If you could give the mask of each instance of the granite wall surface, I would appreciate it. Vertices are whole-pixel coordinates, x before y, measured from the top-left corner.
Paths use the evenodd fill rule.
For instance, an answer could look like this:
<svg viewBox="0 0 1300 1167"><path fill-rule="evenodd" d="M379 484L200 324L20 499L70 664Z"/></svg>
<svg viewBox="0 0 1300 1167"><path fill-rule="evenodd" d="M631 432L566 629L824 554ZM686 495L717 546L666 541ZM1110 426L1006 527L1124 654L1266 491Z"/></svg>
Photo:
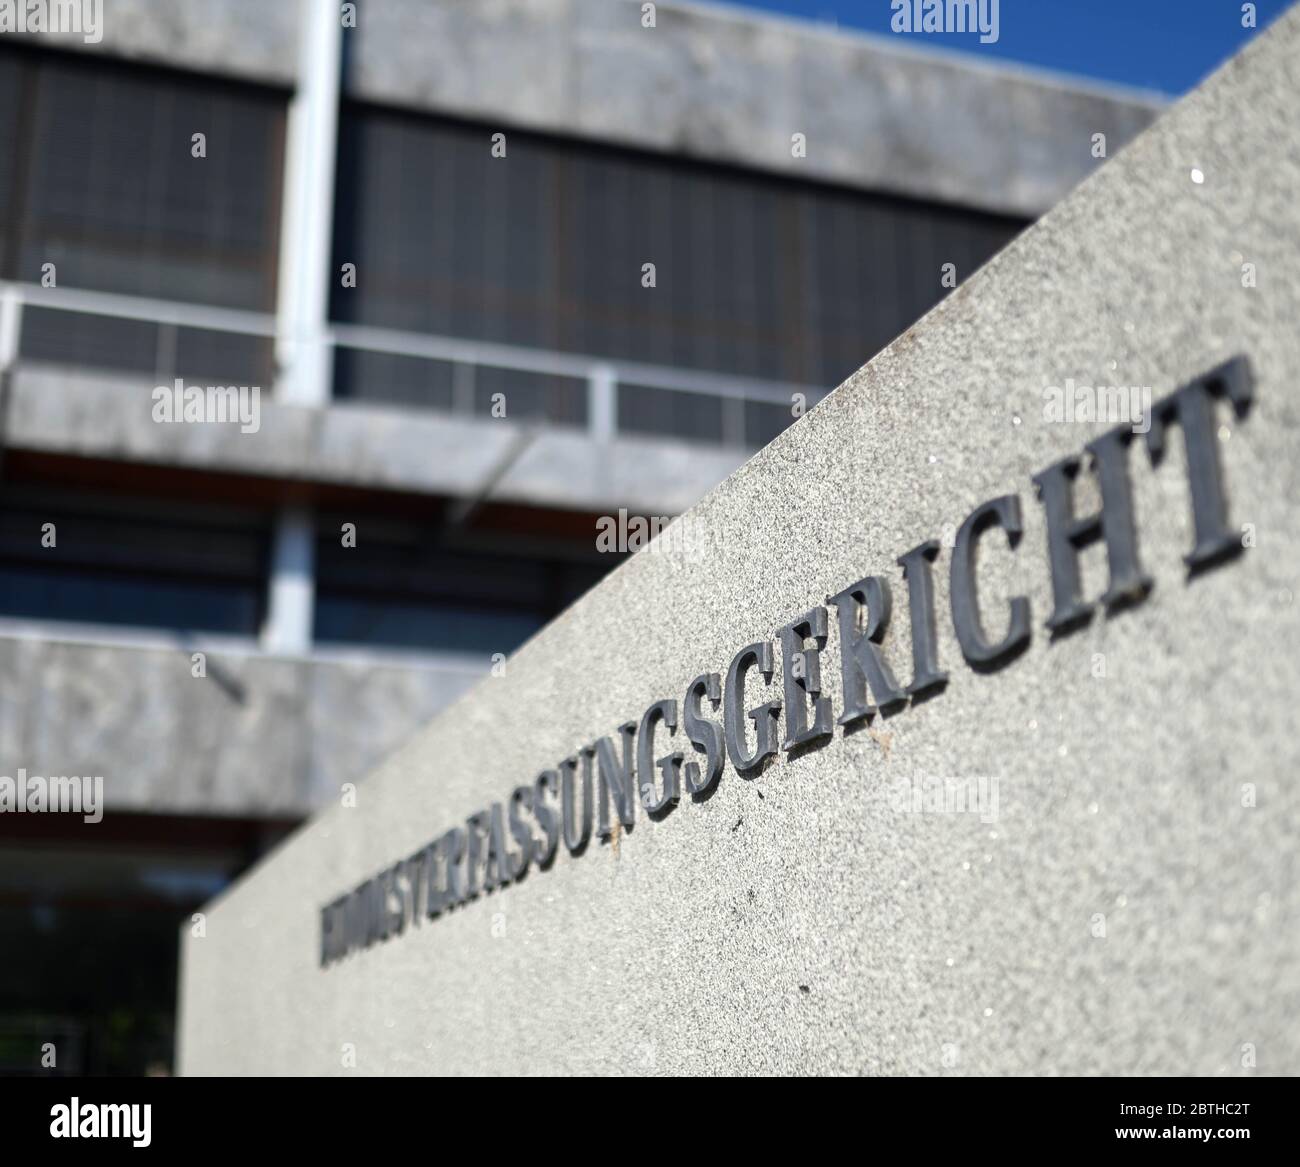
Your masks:
<svg viewBox="0 0 1300 1167"><path fill-rule="evenodd" d="M686 1072L1279 1074L1300 1072L1300 894L1295 850L1300 817L1294 708L1300 673L1300 331L1300 141L1293 116L1300 87L1300 10L1292 11L975 277L678 521L704 542L636 555L362 783L356 804L327 808L207 910L201 937L184 929L180 1066L186 1074L248 1073ZM561 841L553 864L429 917L395 917L423 867L402 868L379 926L392 934L322 966L322 909L562 763L664 697L681 701L693 677L725 671L743 645L773 641L773 685L749 672L743 710L783 697L780 629L861 578L877 573L893 584L893 619L880 645L903 686L912 678L907 587L895 560L928 539L940 543L933 567L938 660L947 688L738 774L730 759L710 795L614 828L575 857ZM1218 401L1209 433L1240 553L1188 577L1195 536L1184 440L1171 424L1157 466L1141 433L1126 446L1137 546L1153 586L1143 599L1054 637L1045 512L1032 477L1114 428L1114 420L1057 419L1050 390L1102 385L1148 389L1156 401L1238 354L1248 360L1254 401L1242 414ZM996 527L981 535L976 565L986 637L1004 635L1012 596L1028 601L1029 646L991 670L969 666L953 629L951 582L961 523L984 501L1016 495L1024 532L1015 548ZM845 707L834 606L819 669L836 717ZM1082 596L1095 601L1107 587L1105 546L1082 552ZM1096 507L1097 483L1086 465L1074 485L1077 514ZM653 756L698 752L659 726ZM964 791L976 810L927 796L935 790ZM541 822L526 837L544 850Z"/></svg>

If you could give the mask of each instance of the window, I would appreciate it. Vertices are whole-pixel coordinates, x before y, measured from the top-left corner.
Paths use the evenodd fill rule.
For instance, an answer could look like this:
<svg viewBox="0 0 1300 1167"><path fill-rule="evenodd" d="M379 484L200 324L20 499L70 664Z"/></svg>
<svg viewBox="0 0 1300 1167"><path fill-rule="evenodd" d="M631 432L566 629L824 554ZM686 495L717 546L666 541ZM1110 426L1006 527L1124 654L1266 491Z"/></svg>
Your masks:
<svg viewBox="0 0 1300 1167"><path fill-rule="evenodd" d="M269 312L275 310L281 175L287 96L246 85L30 49L4 47L0 49L0 278L31 284L41 284L45 264L54 264L57 286ZM202 383L271 385L274 372L270 340L59 311L36 314L25 323L21 353L26 358L143 373L164 382L178 375ZM206 157L193 157L191 136L205 134Z"/></svg>
<svg viewBox="0 0 1300 1167"><path fill-rule="evenodd" d="M319 519L316 562L315 640L319 643L351 643L481 654L509 653L593 585L618 561L616 556L562 558L512 554L507 546L497 550L469 549L448 544L442 527L338 515ZM356 547L343 547L341 531L343 522L356 523Z"/></svg>
<svg viewBox="0 0 1300 1167"><path fill-rule="evenodd" d="M106 496L100 499L6 485L0 500L0 615L6 616L256 636L262 618L269 546L269 526L262 516L221 507ZM52 524L53 546L49 542L48 524Z"/></svg>
<svg viewBox="0 0 1300 1167"><path fill-rule="evenodd" d="M722 397L626 384L618 386L618 428L620 432L671 436L718 444L725 440L724 411L732 403Z"/></svg>
<svg viewBox="0 0 1300 1167"><path fill-rule="evenodd" d="M949 207L511 131L505 159L491 157L491 129L346 102L341 112L335 239L335 265L353 261L366 276L353 288L333 288L333 317L348 322L831 388L927 311L943 294L940 265L953 261L961 278L1007 243L1024 225L1021 221ZM712 425L675 398L638 392L626 420L638 432L684 433ZM642 286L644 263L655 263L655 287ZM343 376L342 392L356 397L368 393ZM767 433L771 423L745 423L743 429ZM681 420L655 420L655 413L676 413Z"/></svg>
<svg viewBox="0 0 1300 1167"><path fill-rule="evenodd" d="M471 416L492 415L498 394L505 401L508 419L545 421L555 425L585 426L587 419L587 386L585 380L495 367L485 363L459 366L450 361L342 347L336 348L334 394L336 400L402 404Z"/></svg>
<svg viewBox="0 0 1300 1167"><path fill-rule="evenodd" d="M267 311L274 309L282 157L286 96L272 91L158 70L7 47L0 50L0 200L9 234L3 269L5 278L40 283L42 263L56 263L59 285ZM206 158L192 157L191 136L198 131L206 135Z"/></svg>

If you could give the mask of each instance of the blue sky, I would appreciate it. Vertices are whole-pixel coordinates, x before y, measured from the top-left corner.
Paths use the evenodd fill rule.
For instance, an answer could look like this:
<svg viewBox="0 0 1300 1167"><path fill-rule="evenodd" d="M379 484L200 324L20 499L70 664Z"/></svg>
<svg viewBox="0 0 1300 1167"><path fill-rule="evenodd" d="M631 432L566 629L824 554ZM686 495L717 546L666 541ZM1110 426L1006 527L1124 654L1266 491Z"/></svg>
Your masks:
<svg viewBox="0 0 1300 1167"><path fill-rule="evenodd" d="M1242 27L1242 3L1237 0L1000 0L998 43L981 45L976 34L899 34L890 30L891 0L728 0L730 6L765 10L885 35L919 47L938 44L944 47L1173 94L1188 91L1256 33ZM1291 0L1255 0L1259 28L1264 28L1290 5Z"/></svg>

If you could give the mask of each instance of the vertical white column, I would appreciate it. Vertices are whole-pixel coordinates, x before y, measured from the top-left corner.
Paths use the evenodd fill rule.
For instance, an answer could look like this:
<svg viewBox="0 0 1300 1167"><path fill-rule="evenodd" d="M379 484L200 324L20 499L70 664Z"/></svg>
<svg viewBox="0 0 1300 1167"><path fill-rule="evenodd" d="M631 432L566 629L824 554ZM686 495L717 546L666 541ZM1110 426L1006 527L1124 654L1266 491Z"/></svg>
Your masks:
<svg viewBox="0 0 1300 1167"><path fill-rule="evenodd" d="M11 390L12 369L17 360L21 333L23 304L16 289L0 285L0 464L3 460L9 411L9 397Z"/></svg>
<svg viewBox="0 0 1300 1167"><path fill-rule="evenodd" d="M588 380L588 404L589 432L594 439L601 442L611 441L615 436L617 425L617 382L614 368L601 364L591 370Z"/></svg>
<svg viewBox="0 0 1300 1167"><path fill-rule="evenodd" d="M278 282L277 329L278 400L315 407L328 403L330 393L331 359L327 337L338 109L341 80L342 24L339 5L332 0L299 0L299 57L298 84L289 109L286 141Z"/></svg>
<svg viewBox="0 0 1300 1167"><path fill-rule="evenodd" d="M314 515L307 508L283 508L277 517L272 544L268 616L262 630L262 646L266 651L286 655L302 655L310 651L314 611Z"/></svg>
<svg viewBox="0 0 1300 1167"><path fill-rule="evenodd" d="M297 87L289 108L285 152L278 278L275 399L282 404L325 408L330 401L333 356L328 337L331 253L338 114L342 58L342 21L336 0L298 0L299 54ZM314 608L314 515L308 507L287 507L277 515L272 542L267 612L262 631L262 647L272 652L299 656L310 651Z"/></svg>
<svg viewBox="0 0 1300 1167"><path fill-rule="evenodd" d="M22 304L17 290L11 287L0 288L0 373L6 372L17 359L21 322Z"/></svg>

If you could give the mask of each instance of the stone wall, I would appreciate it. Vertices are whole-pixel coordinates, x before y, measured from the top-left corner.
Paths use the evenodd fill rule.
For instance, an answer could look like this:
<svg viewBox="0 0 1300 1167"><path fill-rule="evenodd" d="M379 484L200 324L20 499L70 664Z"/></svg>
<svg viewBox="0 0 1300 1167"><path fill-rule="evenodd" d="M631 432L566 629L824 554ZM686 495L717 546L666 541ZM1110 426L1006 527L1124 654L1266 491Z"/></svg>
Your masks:
<svg viewBox="0 0 1300 1167"><path fill-rule="evenodd" d="M365 780L358 806L327 809L210 907L202 939L184 933L180 1067L187 1073L771 1072L1293 1074L1300 1071L1296 997L1300 746L1293 729L1300 642L1295 594L1300 566L1300 285L1300 143L1293 114L1300 85L1300 11L1294 10L969 282L681 519L708 537L706 554L647 550L634 557ZM553 865L488 891L426 919L423 906L446 899L444 875L406 917L422 865L397 867L605 737L600 767L616 781L618 727L661 699L682 701L688 686L867 575L889 579L896 603L880 647L904 686L912 676L907 591L896 559L929 539L939 544L933 575L941 691L769 760L743 777L729 760L714 790L651 818L642 808L576 856L561 842ZM1154 583L1148 595L1054 636L1046 521L1032 478L1113 429L1115 420L1057 419L1049 389L1083 385L1148 386L1157 401L1237 355L1248 360L1254 403L1239 413L1220 400L1191 470L1215 453L1239 553L1189 576L1185 559L1196 543L1182 425L1124 447L1141 566ZM991 498L1016 496L1024 530L1017 543L994 526L980 535L977 571L985 637L1005 635L1014 596L1026 601L1030 642L1018 655L973 668L954 631L952 575L965 518ZM322 967L322 908L379 876L387 898L380 939ZM783 699L782 732L793 729L780 677L795 657L775 642L771 687L751 669L739 711ZM835 611L818 665L836 717L846 708ZM1094 602L1107 587L1106 548L1097 542L1082 554L1081 595ZM979 798L976 811L924 797L946 782ZM494 840L489 813L475 849L518 857L513 836ZM1085 466L1074 489L1077 514L1096 508L1097 484ZM693 746L658 727L651 760ZM1122 536L1111 489L1108 533ZM542 823L525 823L543 852Z"/></svg>

